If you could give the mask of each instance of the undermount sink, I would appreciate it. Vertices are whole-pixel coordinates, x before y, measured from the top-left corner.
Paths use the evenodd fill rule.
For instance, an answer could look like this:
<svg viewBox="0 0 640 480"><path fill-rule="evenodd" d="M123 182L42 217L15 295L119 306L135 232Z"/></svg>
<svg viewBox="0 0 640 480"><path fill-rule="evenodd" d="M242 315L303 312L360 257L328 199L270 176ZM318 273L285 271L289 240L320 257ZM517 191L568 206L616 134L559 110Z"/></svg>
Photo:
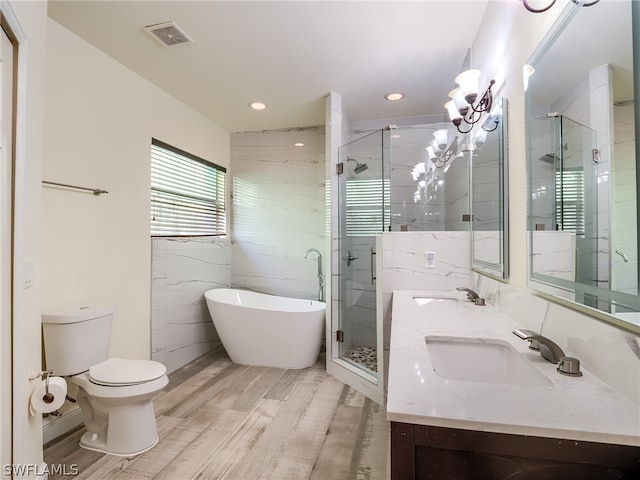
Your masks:
<svg viewBox="0 0 640 480"><path fill-rule="evenodd" d="M427 349L430 355L435 374L444 379L451 380L532 386L545 386L552 385L551 381L508 343L498 339L434 336L425 336Z"/></svg>
<svg viewBox="0 0 640 480"><path fill-rule="evenodd" d="M431 305L455 304L460 300L456 297L438 296L412 296L413 300L420 306Z"/></svg>

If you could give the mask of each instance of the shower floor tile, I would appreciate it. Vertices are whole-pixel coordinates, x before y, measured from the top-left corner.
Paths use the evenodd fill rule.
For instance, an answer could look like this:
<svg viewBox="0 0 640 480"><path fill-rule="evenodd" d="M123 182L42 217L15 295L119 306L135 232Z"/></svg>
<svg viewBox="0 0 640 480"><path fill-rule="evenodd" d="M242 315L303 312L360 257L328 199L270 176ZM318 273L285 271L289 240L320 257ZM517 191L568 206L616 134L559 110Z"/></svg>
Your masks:
<svg viewBox="0 0 640 480"><path fill-rule="evenodd" d="M355 346L349 352L347 356L349 359L364 366L370 370L377 371L377 353L375 347Z"/></svg>

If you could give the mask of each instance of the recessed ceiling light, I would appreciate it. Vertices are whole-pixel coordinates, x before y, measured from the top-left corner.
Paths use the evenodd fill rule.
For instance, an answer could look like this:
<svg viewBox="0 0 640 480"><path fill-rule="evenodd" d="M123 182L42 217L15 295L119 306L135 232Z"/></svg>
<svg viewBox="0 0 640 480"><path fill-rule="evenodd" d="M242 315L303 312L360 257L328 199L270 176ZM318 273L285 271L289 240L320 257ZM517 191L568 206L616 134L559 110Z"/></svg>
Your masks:
<svg viewBox="0 0 640 480"><path fill-rule="evenodd" d="M391 101L397 101L403 99L405 96L405 94L401 92L389 92L384 95L384 99Z"/></svg>
<svg viewBox="0 0 640 480"><path fill-rule="evenodd" d="M255 101L257 102L253 102L249 103L249 107L255 110L263 110L267 107L265 103Z"/></svg>
<svg viewBox="0 0 640 480"><path fill-rule="evenodd" d="M303 147L304 145L304 143L300 142L295 143L295 146L298 147Z"/></svg>

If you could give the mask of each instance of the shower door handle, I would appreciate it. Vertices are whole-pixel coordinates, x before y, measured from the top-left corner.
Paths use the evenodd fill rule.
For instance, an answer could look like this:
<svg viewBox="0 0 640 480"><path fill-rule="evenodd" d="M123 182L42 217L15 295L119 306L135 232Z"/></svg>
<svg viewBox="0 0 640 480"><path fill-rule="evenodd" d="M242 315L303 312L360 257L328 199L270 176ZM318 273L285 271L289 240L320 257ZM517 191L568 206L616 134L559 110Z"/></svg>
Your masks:
<svg viewBox="0 0 640 480"><path fill-rule="evenodd" d="M370 265L371 279L371 283L373 286L376 280L376 276L374 274L374 268L375 264L374 257L376 254L373 247L371 247L370 252Z"/></svg>
<svg viewBox="0 0 640 480"><path fill-rule="evenodd" d="M347 266L351 266L351 264L353 261L358 259L360 257L356 257L352 256L352 254L350 250L348 250L347 256L343 257L346 262L347 262Z"/></svg>

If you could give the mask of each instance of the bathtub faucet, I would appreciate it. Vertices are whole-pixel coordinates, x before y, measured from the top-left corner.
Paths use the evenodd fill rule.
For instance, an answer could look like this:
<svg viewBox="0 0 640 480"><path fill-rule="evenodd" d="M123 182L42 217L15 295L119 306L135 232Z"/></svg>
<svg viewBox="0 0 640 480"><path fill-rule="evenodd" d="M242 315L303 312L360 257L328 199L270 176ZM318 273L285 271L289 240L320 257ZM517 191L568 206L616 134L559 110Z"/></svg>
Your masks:
<svg viewBox="0 0 640 480"><path fill-rule="evenodd" d="M317 253L317 272L319 284L319 301L324 301L324 279L322 269L322 254L318 249L314 248L310 248L304 255L305 260L308 257L309 253L313 252Z"/></svg>

